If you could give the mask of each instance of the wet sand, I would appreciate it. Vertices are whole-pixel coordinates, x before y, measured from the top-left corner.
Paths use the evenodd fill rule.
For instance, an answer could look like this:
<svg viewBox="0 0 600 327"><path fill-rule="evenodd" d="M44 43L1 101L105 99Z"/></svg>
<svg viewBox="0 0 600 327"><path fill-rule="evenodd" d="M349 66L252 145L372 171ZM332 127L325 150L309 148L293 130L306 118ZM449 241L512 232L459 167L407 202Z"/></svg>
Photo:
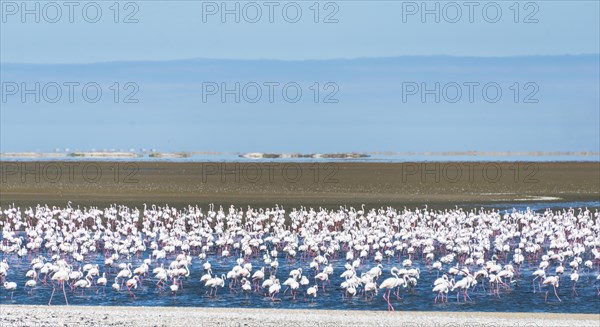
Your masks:
<svg viewBox="0 0 600 327"><path fill-rule="evenodd" d="M134 327L165 326L196 326L200 327L215 326L225 327L232 326L266 326L289 327L308 326L313 327L332 326L404 326L408 327L427 326L526 326L530 327L563 326L599 326L600 314L560 314L514 313L462 312L414 312L398 311L393 313L370 311L295 310L279 309L246 309L147 307L103 307L63 306L57 307L1 305L0 326L18 327L23 326L121 326L125 325Z"/></svg>
<svg viewBox="0 0 600 327"><path fill-rule="evenodd" d="M64 206L69 201L82 206L105 206L115 203L141 207L145 204L167 204L178 207L194 204L205 206L211 203L227 206L233 205L271 206L279 204L289 207L301 205L331 207L335 208L341 205L376 207L390 205L398 207L428 204L433 207L461 206L466 207L487 203L542 201L600 201L600 162L543 162L531 163L491 162L367 163L348 162L336 163L227 163L120 162L67 161L15 163L0 161L1 181L0 207L14 203L20 207L34 206L39 203Z"/></svg>

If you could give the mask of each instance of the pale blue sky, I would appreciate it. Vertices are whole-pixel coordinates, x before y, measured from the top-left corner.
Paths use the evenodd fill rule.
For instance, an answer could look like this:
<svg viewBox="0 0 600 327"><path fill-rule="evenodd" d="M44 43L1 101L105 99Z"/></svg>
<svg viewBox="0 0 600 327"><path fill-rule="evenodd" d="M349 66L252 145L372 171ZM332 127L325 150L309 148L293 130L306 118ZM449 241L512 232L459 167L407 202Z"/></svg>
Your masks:
<svg viewBox="0 0 600 327"><path fill-rule="evenodd" d="M282 1L274 8L273 23L269 22L267 2L256 1L263 13L257 24L244 21L255 16L249 1L238 2L246 13L237 24L231 14L223 24L220 15L202 15L224 1L120 1L118 23L114 22L116 9L113 0L97 1L103 13L95 24L84 21L94 18L93 7L82 17L83 2L74 9L73 23L69 23L68 8L61 5L62 15L57 23L49 23L56 15L46 2L0 0L0 79L6 83L99 82L105 94L99 103L60 101L56 103L21 101L18 93L0 104L0 151L51 151L56 148L99 149L155 148L161 151L282 152L392 151L600 151L600 17L600 1L518 1L518 16L513 1L476 2L470 23L468 2L428 1L319 1L319 23L315 23L315 1ZM202 101L202 83L266 82L300 82L304 91L303 101L292 104L278 99L273 103L263 102ZM446 102L418 101L418 95L403 103L402 83L457 83L470 82L499 83L504 91L501 102ZM338 104L311 103L312 83L336 82ZM111 103L113 83L136 82L138 104ZM424 23L420 14L407 15L423 2L431 9L440 4L440 23L430 13ZM40 23L30 13L23 24L20 5L41 5ZM521 89L529 82L537 84L536 103L522 102L530 90ZM296 24L284 21L293 18L295 3L303 11ZM512 101L514 82L520 85L519 103ZM458 3L463 15L452 24L457 11L447 3ZM497 4L502 13L493 24L496 9L491 4ZM137 23L122 23L132 12ZM287 17L281 13L284 6L289 9ZM237 2L227 1L230 9ZM338 23L323 23L328 18Z"/></svg>
<svg viewBox="0 0 600 327"><path fill-rule="evenodd" d="M69 23L68 8L61 5L63 14L57 23L48 23L55 16L53 7L41 7L40 23L35 23L33 14L26 16L26 22L22 23L20 7L14 14L12 4L22 2L2 0L1 62L38 63L83 63L113 61L170 60L193 58L280 59L286 60L400 56L406 55L503 56L580 54L595 54L600 52L599 1L538 1L525 7L527 2L520 1L518 15L513 1L478 2L473 8L473 23L469 22L469 7L458 1L462 14L456 23L449 23L456 15L456 8L447 5L448 1L425 1L429 9L440 4L440 23L435 23L433 15L427 15L424 24L419 14L423 10L409 16L412 4L420 5L423 1L333 1L325 8L326 1L320 1L318 23L314 23L315 15L314 1L295 1L303 12L297 23L287 23L284 18L292 19L296 15L290 1L277 2L273 12L274 23L269 23L267 2L257 2L263 14L257 23L248 23L255 15L252 7L248 7L249 1L240 1L240 23L235 23L233 14L226 16L227 21L222 24L220 14L208 15L212 5L223 1L133 1L133 5L125 8L122 1L119 12L118 23L114 23L115 15L114 1L98 1L102 14L97 23L87 23L84 18L94 19L94 8L88 8L88 16L82 17L83 4L74 8L73 23ZM486 22L494 19L496 8L488 3L496 3L502 12L496 23ZM135 11L130 20L138 19L138 23L122 23ZM330 15L329 20L338 19L338 23L322 23ZM281 9L287 4L288 15L284 17ZM236 2L227 0L226 5L232 9ZM27 5L33 8L35 2L27 1ZM536 19L538 23L524 23ZM484 18L483 7L487 12Z"/></svg>

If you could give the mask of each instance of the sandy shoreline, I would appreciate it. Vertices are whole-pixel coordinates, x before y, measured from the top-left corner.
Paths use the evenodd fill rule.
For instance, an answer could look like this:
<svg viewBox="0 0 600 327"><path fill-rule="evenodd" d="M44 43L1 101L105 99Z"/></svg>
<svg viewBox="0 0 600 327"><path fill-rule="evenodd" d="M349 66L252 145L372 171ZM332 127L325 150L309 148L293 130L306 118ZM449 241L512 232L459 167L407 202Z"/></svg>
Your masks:
<svg viewBox="0 0 600 327"><path fill-rule="evenodd" d="M121 326L125 325L132 326L258 326L294 327L299 326L408 326L524 326L599 326L600 314L511 313L469 312L417 312L399 311L392 313L381 311L296 310L279 309L205 308L160 307L127 307L61 306L34 306L0 305L0 326Z"/></svg>

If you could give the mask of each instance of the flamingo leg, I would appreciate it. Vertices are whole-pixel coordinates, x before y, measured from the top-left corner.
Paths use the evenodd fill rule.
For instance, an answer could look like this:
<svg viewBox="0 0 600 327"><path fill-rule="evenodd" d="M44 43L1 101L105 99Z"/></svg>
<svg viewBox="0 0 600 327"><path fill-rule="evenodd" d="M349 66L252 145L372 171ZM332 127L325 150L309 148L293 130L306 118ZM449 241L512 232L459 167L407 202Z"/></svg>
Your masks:
<svg viewBox="0 0 600 327"><path fill-rule="evenodd" d="M387 300L388 306L388 310L389 312L391 308L391 311L395 311L391 303L390 302L390 297L392 289L390 289L392 288L388 289L388 292L386 300Z"/></svg>
<svg viewBox="0 0 600 327"><path fill-rule="evenodd" d="M50 305L55 291L55 287L53 287L53 289L50 299L48 303L48 305Z"/></svg>
<svg viewBox="0 0 600 327"><path fill-rule="evenodd" d="M471 302L472 300L468 294L467 290L468 291L466 288L465 293L466 296Z"/></svg>
<svg viewBox="0 0 600 327"><path fill-rule="evenodd" d="M64 281L62 284L63 293L65 298L66 304L67 306L68 304L68 302L64 286Z"/></svg>

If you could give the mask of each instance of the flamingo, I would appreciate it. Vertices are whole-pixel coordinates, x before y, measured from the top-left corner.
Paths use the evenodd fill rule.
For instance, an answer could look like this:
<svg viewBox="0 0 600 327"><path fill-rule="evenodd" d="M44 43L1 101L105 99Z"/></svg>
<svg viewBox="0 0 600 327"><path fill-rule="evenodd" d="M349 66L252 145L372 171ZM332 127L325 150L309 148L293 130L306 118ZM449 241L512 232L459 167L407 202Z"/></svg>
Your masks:
<svg viewBox="0 0 600 327"><path fill-rule="evenodd" d="M535 271L534 271L532 275L535 276L535 277L532 282L533 286L533 290L535 294L535 280L537 279L544 280L546 277L545 270L543 269L539 269ZM538 285L538 289L539 288L542 286Z"/></svg>
<svg viewBox="0 0 600 327"><path fill-rule="evenodd" d="M14 282L4 282L3 286L7 291L11 291L11 298L10 298L12 301L14 292L16 290L17 286L18 285Z"/></svg>
<svg viewBox="0 0 600 327"><path fill-rule="evenodd" d="M329 281L328 280L329 275L324 271L319 273L318 274L314 276L315 280L320 280L322 283L322 287L324 293L325 291L325 282Z"/></svg>
<svg viewBox="0 0 600 327"><path fill-rule="evenodd" d="M221 277L214 277L207 281L205 285L212 288L211 292L211 296L215 296L216 298L217 291L217 287L224 287L225 283L224 281L225 279L225 274L222 274ZM212 290L214 290L214 295L212 295Z"/></svg>
<svg viewBox="0 0 600 327"><path fill-rule="evenodd" d="M579 279L579 275L577 270L575 270L571 273L570 278L571 282L572 280L572 290L574 295L578 295L576 289L576 283L577 283Z"/></svg>
<svg viewBox="0 0 600 327"><path fill-rule="evenodd" d="M387 289L387 298L384 291L383 298L383 299L387 301L388 307L388 311L395 311L391 303L390 302L390 296L392 289L398 286L399 284L399 280L400 280L396 273L397 268L393 267L391 270L391 274L395 277L391 277L386 279L380 284L379 289Z"/></svg>
<svg viewBox="0 0 600 327"><path fill-rule="evenodd" d="M241 279L242 289L246 296L246 300L248 297L248 291L249 293L252 289L252 286L250 282L245 278Z"/></svg>
<svg viewBox="0 0 600 327"><path fill-rule="evenodd" d="M255 272L254 273L252 276L252 280L254 281L256 290L258 290L258 286L260 282L264 279L265 275L264 276L265 268L266 267L262 267L261 269Z"/></svg>
<svg viewBox="0 0 600 327"><path fill-rule="evenodd" d="M133 289L137 289L138 285L138 283L140 280L139 276L136 275L132 278L127 280L125 284L129 292L130 296L133 296L131 297L135 298L135 296L132 291L132 287Z"/></svg>
<svg viewBox="0 0 600 327"><path fill-rule="evenodd" d="M273 302L284 284L295 298L299 289L308 291L325 285L342 278L341 288L334 288L334 292L343 291L342 296L352 297L361 291L367 299L381 289L389 311L395 310L389 297L394 290L398 299L402 286L415 293L420 276L419 267L430 266L429 275L436 269L436 278L432 288L436 296L434 303L441 297L447 301L450 290L457 291L457 302L462 291L465 302L469 299L469 287L474 293L480 282L486 295L486 282L490 285L490 294L500 295L500 284L507 291L530 271L534 293L543 285L553 285L558 301L557 287L568 268L572 285L572 296L578 296L579 287L596 287L598 282L577 286L580 266L587 270L588 281L600 260L596 223L599 213L587 209L537 212L530 210L501 213L495 210L447 210L376 208L370 210L310 208L301 207L288 213L280 207L242 210L231 206L228 210L211 205L207 213L192 205L182 210L164 206L145 207L142 211L112 204L105 209L72 207L69 203L65 208L42 206L26 209L24 215L14 206L0 210L3 258L0 264L0 285L15 269L17 276L24 277L24 290L32 294L35 288L43 288L49 276L53 289L49 305L59 283L68 303L64 282L74 291L97 285L106 288L107 278L114 270L117 293L126 286L131 296L152 269L157 288L161 293L171 280L177 285L177 292L183 290L183 280L192 276L192 251L204 263L195 270L206 271L200 280L213 297L227 280L213 275L209 256L217 258L231 281L230 288L235 294L240 288L248 298L248 284L259 292L260 284ZM379 279L384 268L383 257L403 263L401 269L390 267L394 286L379 288ZM279 284L276 274L281 266L290 271L288 280ZM258 271L252 269L251 259L256 256L265 263ZM346 269L333 277L334 265L342 264ZM92 260L98 256L105 262L101 267ZM376 266L359 271L369 262L374 262ZM8 266L12 255L17 263L13 268ZM458 283L447 276L463 277ZM21 265L29 254L30 264ZM227 268L228 258L236 262ZM555 276L545 276L551 269ZM270 292L274 285L279 291ZM272 276L264 276L267 269Z"/></svg>
<svg viewBox="0 0 600 327"><path fill-rule="evenodd" d="M542 283L542 284L547 285L551 285L553 286L555 295L559 301L560 303L561 301L557 293L557 288L559 285L559 277L557 276L548 276L550 277L546 277ZM547 299L548 291L546 292L545 301L547 301Z"/></svg>
<svg viewBox="0 0 600 327"><path fill-rule="evenodd" d="M434 286L432 292L437 293L438 293L435 299L434 298L434 303L437 303L437 301L441 294L442 300L443 303L444 299L444 294L448 295L450 284L447 280L446 280ZM447 301L447 296L446 297L446 303Z"/></svg>
<svg viewBox="0 0 600 327"><path fill-rule="evenodd" d="M376 296L378 292L377 284L373 281L368 281L364 286L364 292L366 297L367 295L367 293L371 295L371 300L374 295L373 294L374 292Z"/></svg>
<svg viewBox="0 0 600 327"><path fill-rule="evenodd" d="M35 280L31 279L32 280L28 280L25 284L26 287L30 287L30 289L29 293L30 295L33 290L33 288L35 288L37 284L37 282Z"/></svg>
<svg viewBox="0 0 600 327"><path fill-rule="evenodd" d="M470 296L467 293L468 289L475 283L475 279L469 275L469 276L465 277L452 285L451 290L452 291L456 290L454 289L459 289L457 292L457 302L459 302L459 295L461 290L463 291L463 295L465 302L468 297L471 300Z"/></svg>
<svg viewBox="0 0 600 327"><path fill-rule="evenodd" d="M175 278L172 279L172 284L170 285L170 289L176 299L176 295L179 289L179 286Z"/></svg>
<svg viewBox="0 0 600 327"><path fill-rule="evenodd" d="M309 297L312 296L311 302L316 298L318 290L318 285L314 285L314 286L308 288L306 292L306 293Z"/></svg>
<svg viewBox="0 0 600 327"><path fill-rule="evenodd" d="M103 293L105 293L105 290L107 282L108 282L106 277L106 273L102 273L102 277L98 278L97 282L96 283L98 286L102 286L103 288ZM98 291L97 292L98 294Z"/></svg>
<svg viewBox="0 0 600 327"><path fill-rule="evenodd" d="M112 285L113 290L115 290L117 292L121 291L120 290L120 284L118 282L118 277L115 277L114 282Z"/></svg>
<svg viewBox="0 0 600 327"><path fill-rule="evenodd" d="M64 285L65 282L68 282L69 278L69 274L67 270L63 268L58 268L60 269L56 272L54 274L51 278L52 281L57 281L61 283L61 285L65 299L66 305L68 305L68 301L65 290ZM48 305L50 305L56 288L53 285L53 289Z"/></svg>
<svg viewBox="0 0 600 327"><path fill-rule="evenodd" d="M84 288L89 288L91 285L91 281L88 279L92 277L88 275L85 279L82 279L75 282L73 286L75 291L77 288L81 288L82 290L82 294L83 296Z"/></svg>
<svg viewBox="0 0 600 327"><path fill-rule="evenodd" d="M376 280L378 279L382 272L382 270L380 270L384 267L380 264L376 264L378 265L374 267L369 270L368 273L370 275Z"/></svg>
<svg viewBox="0 0 600 327"><path fill-rule="evenodd" d="M279 292L281 288L279 280L275 280L275 282L269 288L268 293L270 296L272 301L277 300L282 300L280 299L276 299L275 296Z"/></svg>

